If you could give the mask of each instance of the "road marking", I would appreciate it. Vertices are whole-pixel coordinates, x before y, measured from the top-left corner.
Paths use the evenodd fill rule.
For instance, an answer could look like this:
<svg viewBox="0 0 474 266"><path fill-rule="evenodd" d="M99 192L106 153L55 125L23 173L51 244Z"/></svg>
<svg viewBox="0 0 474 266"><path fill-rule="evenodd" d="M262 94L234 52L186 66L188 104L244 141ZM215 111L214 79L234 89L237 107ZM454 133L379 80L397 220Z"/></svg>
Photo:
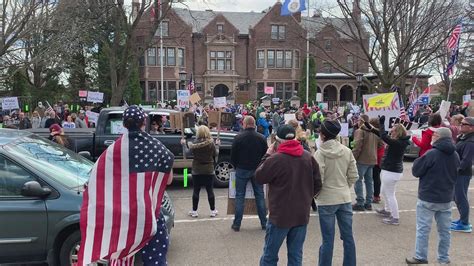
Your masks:
<svg viewBox="0 0 474 266"><path fill-rule="evenodd" d="M234 215L226 215L225 217L219 218L209 218L185 219L175 220L175 224L182 223L191 223L206 222L215 221L213 222L222 221L230 221L234 219ZM365 211L363 212L353 212L354 215L372 215L377 213L374 211ZM249 215L243 217L243 220L246 220L259 219L258 215ZM416 212L416 209L411 209L407 210L399 210L400 213L409 213ZM312 213L311 212L310 217L315 217L319 215L316 213ZM453 207L453 210L457 210L457 208ZM470 209L474 209L473 205Z"/></svg>

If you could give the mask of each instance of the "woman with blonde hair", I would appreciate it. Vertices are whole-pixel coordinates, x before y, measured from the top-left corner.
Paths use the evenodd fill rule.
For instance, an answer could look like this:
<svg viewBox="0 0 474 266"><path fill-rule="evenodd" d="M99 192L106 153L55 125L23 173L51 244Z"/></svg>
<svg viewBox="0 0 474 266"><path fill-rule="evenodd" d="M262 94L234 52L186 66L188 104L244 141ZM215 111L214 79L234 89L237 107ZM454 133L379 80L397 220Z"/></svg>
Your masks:
<svg viewBox="0 0 474 266"><path fill-rule="evenodd" d="M310 148L307 141L307 135L306 133L300 125L298 121L293 119L288 121L288 125L292 126L296 131L296 138L300 143L303 147L303 148L309 152L311 152Z"/></svg>
<svg viewBox="0 0 474 266"><path fill-rule="evenodd" d="M379 135L380 137L387 145L382 161L381 168L381 192L385 202L384 208L376 210L377 214L384 217L383 223L391 225L399 225L399 214L398 203L395 195L396 185L402 176L403 174L403 159L405 150L408 145L410 145L410 138L405 127L401 124L395 124L389 132L385 132L385 116L379 117L380 130L377 130L370 125L367 121L365 125L372 132Z"/></svg>
<svg viewBox="0 0 474 266"><path fill-rule="evenodd" d="M34 111L32 115L31 121L32 127L32 129L36 129L41 127L41 120L42 120L40 116L38 111Z"/></svg>
<svg viewBox="0 0 474 266"><path fill-rule="evenodd" d="M197 128L196 139L193 143L187 143L186 139L182 138L181 142L186 153L191 152L193 155L192 172L193 184L192 209L189 213L190 216L197 218L198 214L197 210L199 201L199 194L202 186L205 186L208 195L208 199L210 207L210 216L214 217L219 213L215 208L215 196L213 190L213 182L215 177L214 166L215 157L218 155L220 140L216 140L215 145L209 129L206 125L202 125Z"/></svg>

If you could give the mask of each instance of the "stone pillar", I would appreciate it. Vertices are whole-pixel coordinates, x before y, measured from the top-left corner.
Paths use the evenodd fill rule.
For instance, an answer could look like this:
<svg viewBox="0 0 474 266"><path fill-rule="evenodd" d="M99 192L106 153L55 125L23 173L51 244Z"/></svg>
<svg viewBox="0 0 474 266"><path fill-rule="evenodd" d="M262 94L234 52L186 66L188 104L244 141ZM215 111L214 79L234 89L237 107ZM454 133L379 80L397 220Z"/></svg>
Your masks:
<svg viewBox="0 0 474 266"><path fill-rule="evenodd" d="M355 89L351 90L353 91L353 95L352 102L357 102L358 98L357 100L357 87L356 85Z"/></svg>
<svg viewBox="0 0 474 266"><path fill-rule="evenodd" d="M339 106L340 103L340 95L341 87L337 88L336 86L337 93L337 97L336 101Z"/></svg>

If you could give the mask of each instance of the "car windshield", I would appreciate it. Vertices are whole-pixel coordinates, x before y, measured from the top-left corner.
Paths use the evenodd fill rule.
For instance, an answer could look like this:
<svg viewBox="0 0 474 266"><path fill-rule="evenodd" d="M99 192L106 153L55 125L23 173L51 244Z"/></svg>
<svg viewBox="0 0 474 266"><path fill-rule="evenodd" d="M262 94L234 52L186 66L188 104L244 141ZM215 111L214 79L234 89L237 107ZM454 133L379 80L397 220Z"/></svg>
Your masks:
<svg viewBox="0 0 474 266"><path fill-rule="evenodd" d="M93 166L92 162L77 154L61 146L46 140L36 135L31 135L19 139L5 146L5 150L19 159L23 160L28 164L32 166L58 182L71 189L72 188L82 187L87 181Z"/></svg>

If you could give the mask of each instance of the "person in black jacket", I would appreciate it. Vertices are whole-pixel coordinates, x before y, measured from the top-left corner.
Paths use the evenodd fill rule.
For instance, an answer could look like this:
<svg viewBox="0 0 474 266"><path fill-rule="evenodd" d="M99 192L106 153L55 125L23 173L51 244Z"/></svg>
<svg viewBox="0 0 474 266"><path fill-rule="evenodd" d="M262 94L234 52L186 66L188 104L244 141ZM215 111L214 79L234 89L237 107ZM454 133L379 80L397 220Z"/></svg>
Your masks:
<svg viewBox="0 0 474 266"><path fill-rule="evenodd" d="M472 176L472 167L474 160L474 117L467 117L462 120L460 132L462 133L457 140L456 148L461 160L461 164L458 171L458 175L455 188L455 202L460 215L460 219L452 223L451 230L453 231L464 232L468 233L472 232L472 226L469 222L469 211L468 190Z"/></svg>
<svg viewBox="0 0 474 266"><path fill-rule="evenodd" d="M231 161L236 169L236 178L235 182L236 186L235 207L235 217L231 228L236 232L240 230L244 210L246 186L249 181L252 183L257 207L258 215L260 219L262 229L266 229L266 225L267 221L266 216L266 209L264 197L263 185L258 184L255 180L255 172L268 148L267 140L263 135L256 132L256 126L255 119L249 115L244 118L243 124L244 130L235 137L232 145L231 154Z"/></svg>
<svg viewBox="0 0 474 266"><path fill-rule="evenodd" d="M375 130L367 121L364 125L374 133L378 133L380 137L387 145L383 158L382 157L381 172L381 190L385 203L384 209L376 210L377 214L384 216L383 223L391 225L399 225L399 218L398 203L395 194L395 186L403 175L403 158L406 147L410 144L409 140L410 138L405 127L401 124L395 124L392 128L389 133L385 131L385 116L381 116L379 119L380 127L380 131Z"/></svg>
<svg viewBox="0 0 474 266"><path fill-rule="evenodd" d="M450 128L439 128L434 132L432 141L433 147L424 156L420 157L414 161L412 169L413 176L419 177L418 196L416 215L416 249L414 257L406 259L407 264L427 264L429 235L430 235L433 217L436 217L438 236L438 262L441 264L449 264L450 230L452 207L452 199L454 195L454 189L460 164L460 160L455 147L452 141L452 134Z"/></svg>

